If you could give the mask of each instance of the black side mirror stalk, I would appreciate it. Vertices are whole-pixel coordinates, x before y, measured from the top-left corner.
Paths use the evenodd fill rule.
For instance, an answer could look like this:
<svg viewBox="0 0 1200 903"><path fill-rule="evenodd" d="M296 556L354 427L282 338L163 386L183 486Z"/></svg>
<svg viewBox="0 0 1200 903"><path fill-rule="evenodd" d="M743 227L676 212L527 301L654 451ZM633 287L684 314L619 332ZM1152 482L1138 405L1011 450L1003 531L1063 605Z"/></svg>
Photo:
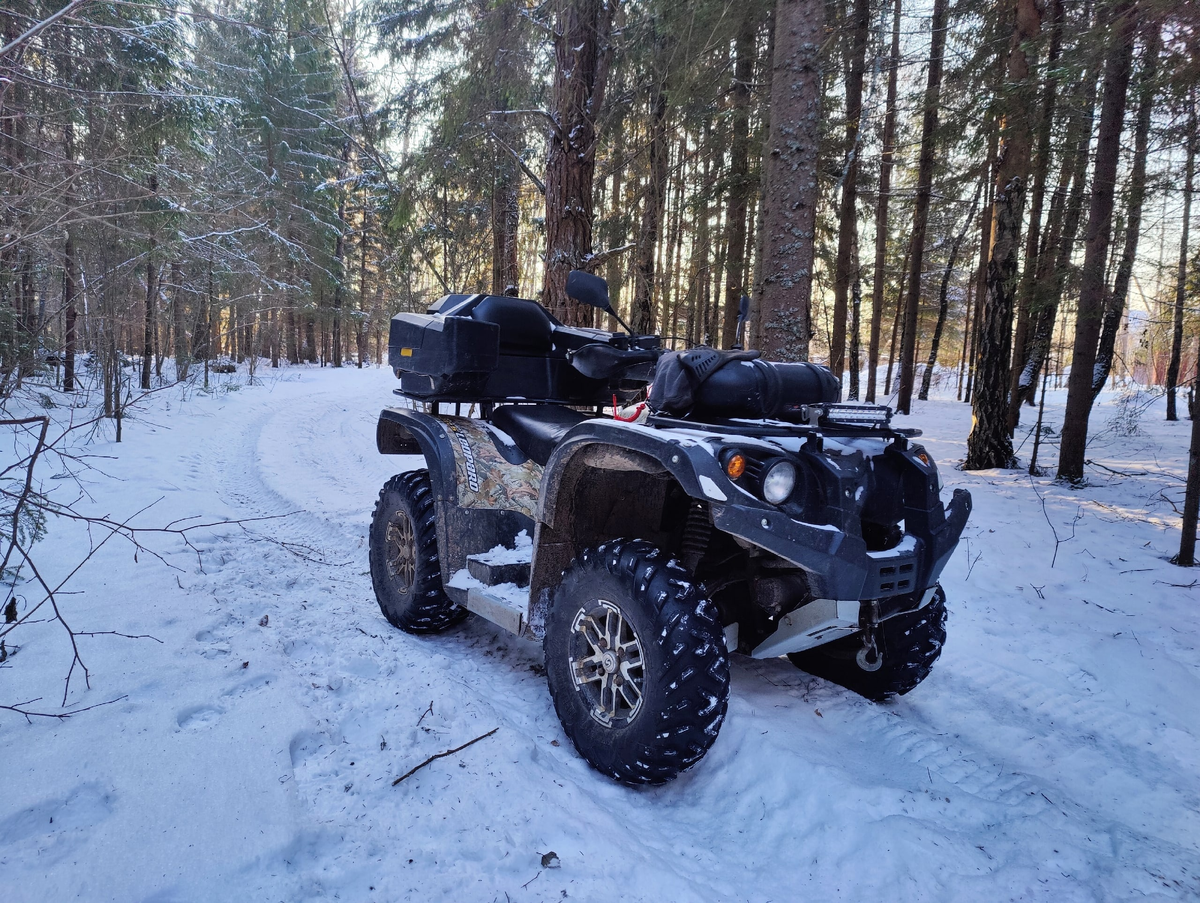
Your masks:
<svg viewBox="0 0 1200 903"><path fill-rule="evenodd" d="M743 332L745 323L748 317L750 303L750 299L748 295L743 294L740 299L739 310L735 335L735 343L731 346L731 350L743 350Z"/></svg>

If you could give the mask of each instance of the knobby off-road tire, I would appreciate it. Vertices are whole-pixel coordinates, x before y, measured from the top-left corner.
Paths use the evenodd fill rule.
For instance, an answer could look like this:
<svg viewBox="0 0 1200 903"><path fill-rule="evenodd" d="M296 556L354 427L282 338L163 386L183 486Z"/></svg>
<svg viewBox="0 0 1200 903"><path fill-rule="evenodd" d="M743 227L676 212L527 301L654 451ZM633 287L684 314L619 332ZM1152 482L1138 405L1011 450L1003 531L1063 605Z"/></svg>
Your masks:
<svg viewBox="0 0 1200 903"><path fill-rule="evenodd" d="M690 574L656 547L642 540L616 540L582 552L568 569L548 608L544 646L547 677L554 704L565 730L581 755L597 770L626 784L662 784L699 761L713 744L726 712L729 688L729 663L718 609L694 583Z"/></svg>
<svg viewBox="0 0 1200 903"><path fill-rule="evenodd" d="M442 630L462 620L467 613L453 604L443 591L436 539L434 501L427 469L393 476L382 489L373 514L369 537L369 556L371 577L377 600L383 614L392 625L411 633L428 633Z"/></svg>
<svg viewBox="0 0 1200 903"><path fill-rule="evenodd" d="M877 648L882 656L882 665L875 671L864 670L858 663L857 655L863 644L861 633L810 650L789 654L789 659L800 669L843 686L871 700L880 701L908 693L927 677L940 654L946 639L946 597L939 585L930 603L920 610L900 615L881 623L877 630Z"/></svg>

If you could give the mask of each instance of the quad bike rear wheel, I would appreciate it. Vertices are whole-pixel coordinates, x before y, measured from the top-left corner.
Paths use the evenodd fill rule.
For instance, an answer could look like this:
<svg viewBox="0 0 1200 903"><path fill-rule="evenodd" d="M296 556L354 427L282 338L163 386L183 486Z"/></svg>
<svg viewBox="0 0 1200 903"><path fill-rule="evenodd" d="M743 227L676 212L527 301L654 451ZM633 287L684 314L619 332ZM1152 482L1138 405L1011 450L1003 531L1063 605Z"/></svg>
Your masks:
<svg viewBox="0 0 1200 903"><path fill-rule="evenodd" d="M377 600L386 619L394 626L411 633L428 633L442 630L462 620L468 614L448 598L443 589L437 548L433 496L427 470L418 470L392 477L382 489L374 511L369 537L370 572Z"/></svg>
<svg viewBox="0 0 1200 903"><path fill-rule="evenodd" d="M722 625L716 605L699 591L689 573L652 544L639 540L616 540L582 552L570 566L549 605L544 642L547 677L554 705L566 732L582 756L600 772L627 784L662 784L702 758L714 742L726 712L729 688L729 665Z"/></svg>
<svg viewBox="0 0 1200 903"><path fill-rule="evenodd" d="M855 634L813 649L789 654L788 658L800 669L843 686L871 700L880 701L908 693L928 676L945 643L947 614L945 592L938 586L931 601L921 609L896 616L880 623L875 636L879 659L862 655L863 641L861 634Z"/></svg>

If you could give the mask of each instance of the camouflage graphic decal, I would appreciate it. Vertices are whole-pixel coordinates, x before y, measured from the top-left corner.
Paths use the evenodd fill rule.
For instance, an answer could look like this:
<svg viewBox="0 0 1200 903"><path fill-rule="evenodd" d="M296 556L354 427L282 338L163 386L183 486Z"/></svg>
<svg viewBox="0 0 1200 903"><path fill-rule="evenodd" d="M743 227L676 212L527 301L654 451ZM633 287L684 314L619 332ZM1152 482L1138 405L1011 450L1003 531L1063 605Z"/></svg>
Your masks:
<svg viewBox="0 0 1200 903"><path fill-rule="evenodd" d="M471 418L439 417L448 432L454 452L459 506L465 508L479 508L516 511L535 518L543 467L530 460L516 466L506 461L496 448L488 424Z"/></svg>

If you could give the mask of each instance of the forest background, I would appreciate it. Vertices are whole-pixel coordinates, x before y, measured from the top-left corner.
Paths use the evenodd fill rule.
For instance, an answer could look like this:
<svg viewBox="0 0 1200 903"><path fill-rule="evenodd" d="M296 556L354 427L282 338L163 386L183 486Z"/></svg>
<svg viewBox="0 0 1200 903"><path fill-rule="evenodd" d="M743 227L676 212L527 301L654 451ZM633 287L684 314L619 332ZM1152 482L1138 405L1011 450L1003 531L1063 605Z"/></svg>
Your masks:
<svg viewBox="0 0 1200 903"><path fill-rule="evenodd" d="M975 410L967 468L1013 465L1012 433L1042 381L1070 385L1058 475L1080 480L1091 400L1110 378L1167 387L1169 417L1195 363L1197 242L1189 226L1196 167L1199 10L1163 0L931 0L626 1L570 0L245 0L189 3L14 0L0 14L0 399L48 368L68 391L85 378L103 390L104 414L116 417L136 382L143 390L200 366L381 363L391 314L423 308L444 292L477 290L537 297L565 322L608 324L565 297L566 272L580 266L606 276L616 308L640 331L660 331L673 344L732 345L739 298L752 296L749 344L771 358L828 360L850 399L891 401L903 412L936 381L951 381Z"/></svg>

